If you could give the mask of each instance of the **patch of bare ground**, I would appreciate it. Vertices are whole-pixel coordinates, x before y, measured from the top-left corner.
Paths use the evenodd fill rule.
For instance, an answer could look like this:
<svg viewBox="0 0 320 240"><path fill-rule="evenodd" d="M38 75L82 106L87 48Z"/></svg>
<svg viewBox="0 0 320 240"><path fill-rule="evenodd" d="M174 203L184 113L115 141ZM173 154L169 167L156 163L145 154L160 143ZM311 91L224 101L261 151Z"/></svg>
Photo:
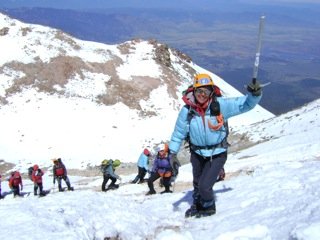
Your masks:
<svg viewBox="0 0 320 240"><path fill-rule="evenodd" d="M231 132L230 133L228 137L228 143L230 144L229 149L228 149L230 153L239 151L250 147L255 145L256 143L249 140L248 136L245 134L235 134Z"/></svg>
<svg viewBox="0 0 320 240"><path fill-rule="evenodd" d="M5 178L8 176L9 176L9 174L5 174L9 171L15 167L15 164L10 163L3 161L5 160L0 160L0 173L4 179Z"/></svg>
<svg viewBox="0 0 320 240"><path fill-rule="evenodd" d="M226 173L226 175L225 180L226 180L236 177L240 175L252 175L254 173L254 169L249 169L250 168L246 169L242 169L234 172L230 172Z"/></svg>
<svg viewBox="0 0 320 240"><path fill-rule="evenodd" d="M9 28L8 27L4 27L0 29L0 36L4 36L8 34L9 32Z"/></svg>
<svg viewBox="0 0 320 240"><path fill-rule="evenodd" d="M25 64L15 61L5 64L0 70L1 71L6 67L10 69L14 69L16 71L25 73L23 77L16 79L10 88L6 89L6 96L14 94L21 91L25 87L33 87L39 91L43 92L63 94L66 93L62 90L57 91L55 85L59 85L62 89L75 75L79 76L80 80L85 78L83 71L88 71L98 73L105 73L103 74L115 73L115 69L116 59L111 63L92 63L85 62L81 59L77 57L59 56L51 59L50 63L45 63L41 61L38 61L34 63Z"/></svg>
<svg viewBox="0 0 320 240"><path fill-rule="evenodd" d="M87 177L91 177L102 176L102 174L100 170L100 166L95 166L93 167L89 167L85 169L68 169L68 173L69 175ZM115 173L119 175L129 175L134 173L138 173L138 169L136 163L123 163L118 167L116 168Z"/></svg>

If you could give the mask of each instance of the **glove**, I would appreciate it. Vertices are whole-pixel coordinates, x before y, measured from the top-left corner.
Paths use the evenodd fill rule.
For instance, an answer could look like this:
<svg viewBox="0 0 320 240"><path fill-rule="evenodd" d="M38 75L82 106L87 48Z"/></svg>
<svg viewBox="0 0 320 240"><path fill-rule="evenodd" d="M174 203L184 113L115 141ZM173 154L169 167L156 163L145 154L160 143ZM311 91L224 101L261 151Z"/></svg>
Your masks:
<svg viewBox="0 0 320 240"><path fill-rule="evenodd" d="M53 180L53 184L55 184L55 180L56 180L54 176Z"/></svg>
<svg viewBox="0 0 320 240"><path fill-rule="evenodd" d="M171 166L173 171L173 176L177 176L179 172L179 168L181 165L178 159L176 154L171 154L170 161Z"/></svg>
<svg viewBox="0 0 320 240"><path fill-rule="evenodd" d="M248 84L247 87L248 92L252 93L253 96L260 96L262 92L262 89L260 84L258 80L257 79L254 83L254 81Z"/></svg>

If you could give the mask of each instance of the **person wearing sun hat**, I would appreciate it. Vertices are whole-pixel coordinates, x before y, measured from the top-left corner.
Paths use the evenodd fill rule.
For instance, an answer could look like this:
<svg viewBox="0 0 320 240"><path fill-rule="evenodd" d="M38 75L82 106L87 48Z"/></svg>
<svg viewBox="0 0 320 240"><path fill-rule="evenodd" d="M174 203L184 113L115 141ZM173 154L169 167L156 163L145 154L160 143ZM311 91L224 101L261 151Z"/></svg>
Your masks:
<svg viewBox="0 0 320 240"><path fill-rule="evenodd" d="M227 130L224 123L231 117L244 113L252 109L259 103L262 94L262 90L259 82L257 81L249 84L247 88L248 94L245 96L229 98L222 97L217 95L215 85L210 75L206 73L199 73L194 78L193 85L185 92L182 99L186 105L180 111L176 121L169 145L172 162L174 162L179 151L183 141L188 137L190 145L190 161L192 165L193 179L193 203L185 213L185 217L202 217L212 215L216 213L216 208L213 190L213 187L218 178L219 172L223 167L227 159L227 147L224 143L227 135ZM188 119L192 111L192 118Z"/></svg>

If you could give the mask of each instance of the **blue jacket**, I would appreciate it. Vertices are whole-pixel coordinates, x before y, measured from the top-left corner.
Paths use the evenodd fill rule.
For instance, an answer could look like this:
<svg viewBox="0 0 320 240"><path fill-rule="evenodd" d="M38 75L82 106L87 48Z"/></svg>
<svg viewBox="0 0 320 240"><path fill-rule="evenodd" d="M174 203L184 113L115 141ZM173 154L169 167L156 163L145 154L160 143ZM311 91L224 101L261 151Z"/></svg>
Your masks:
<svg viewBox="0 0 320 240"><path fill-rule="evenodd" d="M113 166L111 165L113 164L110 164L106 165L102 165L101 167L101 171L105 176L109 176L113 178L119 179L120 178L115 172L115 170Z"/></svg>
<svg viewBox="0 0 320 240"><path fill-rule="evenodd" d="M193 115L192 119L188 121L189 108L185 107L182 108L179 114L170 140L169 147L171 153L178 153L182 142L187 136L189 133L190 143L196 146L206 148L206 146L213 146L222 142L226 136L226 130L223 125L219 130L213 130L208 127L208 120L215 125L217 124L217 120L215 116L210 116L210 103L205 111L204 120L196 110ZM220 104L220 109L225 121L229 118L246 112L252 109L257 105L261 98L261 96L253 96L249 93L248 95L234 98L224 98L220 97L216 99ZM226 148L220 147L214 147L210 149L199 149L194 152L204 157L208 157L219 154L226 151Z"/></svg>
<svg viewBox="0 0 320 240"><path fill-rule="evenodd" d="M148 156L147 156L142 152L138 160L138 164L137 162L138 167L143 168L148 171L148 163L149 161Z"/></svg>

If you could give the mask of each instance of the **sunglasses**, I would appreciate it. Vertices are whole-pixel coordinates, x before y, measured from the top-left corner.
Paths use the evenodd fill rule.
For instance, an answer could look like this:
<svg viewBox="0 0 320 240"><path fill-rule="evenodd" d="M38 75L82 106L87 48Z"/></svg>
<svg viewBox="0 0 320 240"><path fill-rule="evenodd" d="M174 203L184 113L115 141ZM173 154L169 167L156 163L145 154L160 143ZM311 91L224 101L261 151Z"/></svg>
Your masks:
<svg viewBox="0 0 320 240"><path fill-rule="evenodd" d="M197 88L195 91L195 92L197 95L201 95L210 96L212 92L212 91L206 88Z"/></svg>

